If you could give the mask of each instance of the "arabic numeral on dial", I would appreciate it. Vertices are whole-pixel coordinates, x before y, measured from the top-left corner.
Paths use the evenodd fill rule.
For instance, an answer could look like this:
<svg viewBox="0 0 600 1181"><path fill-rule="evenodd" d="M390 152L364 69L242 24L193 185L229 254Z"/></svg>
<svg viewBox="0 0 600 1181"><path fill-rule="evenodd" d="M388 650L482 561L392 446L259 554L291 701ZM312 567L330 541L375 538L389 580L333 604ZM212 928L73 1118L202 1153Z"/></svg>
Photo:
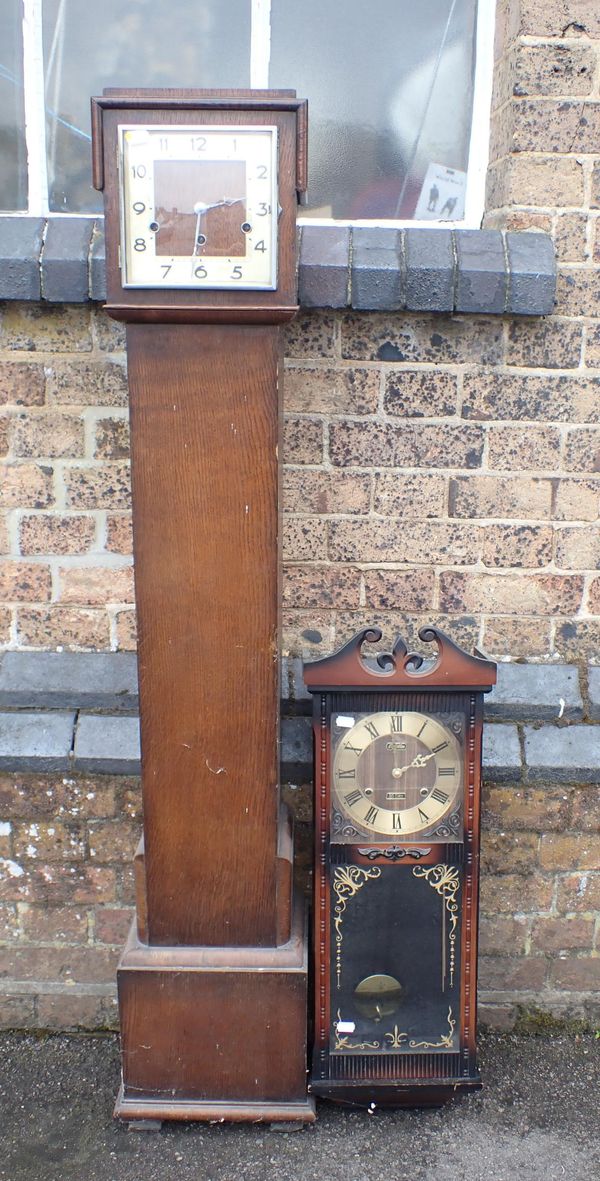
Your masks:
<svg viewBox="0 0 600 1181"><path fill-rule="evenodd" d="M161 269L163 273L162 277L165 279L169 273L172 268L172 264L161 264Z"/></svg>
<svg viewBox="0 0 600 1181"><path fill-rule="evenodd" d="M271 212L271 205L264 202L260 202L258 206L257 211L257 216L265 216Z"/></svg>
<svg viewBox="0 0 600 1181"><path fill-rule="evenodd" d="M132 207L134 212L139 215L143 213L146 209L146 205L141 201L134 202Z"/></svg>
<svg viewBox="0 0 600 1181"><path fill-rule="evenodd" d="M268 175L268 170L266 165L257 165L257 179L266 179Z"/></svg>
<svg viewBox="0 0 600 1181"><path fill-rule="evenodd" d="M134 240L134 250L138 252L143 252L147 249L147 244L144 238L139 237Z"/></svg>
<svg viewBox="0 0 600 1181"><path fill-rule="evenodd" d="M140 178L146 178L147 172L146 165L142 164L137 165L132 165L132 173L133 177Z"/></svg>
<svg viewBox="0 0 600 1181"><path fill-rule="evenodd" d="M159 137L159 149L162 151L168 151L168 137Z"/></svg>
<svg viewBox="0 0 600 1181"><path fill-rule="evenodd" d="M230 278L234 280L238 280L242 278L242 268L239 264L233 267L233 271Z"/></svg>
<svg viewBox="0 0 600 1181"><path fill-rule="evenodd" d="M206 278L208 273L206 268L202 264L194 269L194 276L198 279L202 279Z"/></svg>
<svg viewBox="0 0 600 1181"><path fill-rule="evenodd" d="M198 151L204 150L206 146L207 141L206 137L199 135L195 135L191 137L191 142L193 150Z"/></svg>
<svg viewBox="0 0 600 1181"><path fill-rule="evenodd" d="M264 240L261 240L254 245L254 250L263 253L267 251L266 245Z"/></svg>

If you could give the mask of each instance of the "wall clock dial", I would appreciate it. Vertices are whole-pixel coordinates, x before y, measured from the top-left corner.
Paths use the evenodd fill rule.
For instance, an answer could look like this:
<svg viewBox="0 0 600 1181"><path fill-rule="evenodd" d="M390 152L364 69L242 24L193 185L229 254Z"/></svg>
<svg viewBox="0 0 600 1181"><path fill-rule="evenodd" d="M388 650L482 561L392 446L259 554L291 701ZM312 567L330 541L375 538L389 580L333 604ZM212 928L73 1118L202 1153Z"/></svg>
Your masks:
<svg viewBox="0 0 600 1181"><path fill-rule="evenodd" d="M278 162L276 126L162 125L120 125L119 130L119 162L121 174L121 235L120 256L123 287L214 289L275 289L277 285Z"/></svg>
<svg viewBox="0 0 600 1181"><path fill-rule="evenodd" d="M429 832L460 805L462 778L462 757L459 739L462 724L455 718L444 721L434 715L407 710L399 712L386 711L349 717L332 715L332 729L335 752L333 766L334 804L359 830L388 837L407 837Z"/></svg>

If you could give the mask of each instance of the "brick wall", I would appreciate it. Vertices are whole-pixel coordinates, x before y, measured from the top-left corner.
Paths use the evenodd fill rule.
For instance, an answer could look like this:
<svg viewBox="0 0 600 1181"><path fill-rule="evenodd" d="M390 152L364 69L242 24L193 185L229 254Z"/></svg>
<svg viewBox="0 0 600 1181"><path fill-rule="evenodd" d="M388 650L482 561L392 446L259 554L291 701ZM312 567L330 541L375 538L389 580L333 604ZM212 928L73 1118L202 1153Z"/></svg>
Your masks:
<svg viewBox="0 0 600 1181"><path fill-rule="evenodd" d="M421 622L438 622L461 642L501 658L555 659L597 664L600 647L600 536L597 525L600 470L600 10L594 0L500 0L487 226L545 230L553 235L561 267L556 312L545 319L317 311L303 314L288 330L286 345L284 650L293 653L329 650L366 622L381 621L390 639L398 628L410 639ZM125 360L122 330L93 305L6 304L0 310L0 444L3 468L0 486L0 648L133 649L134 645ZM138 781L121 778L33 777L5 773L0 780L0 855L9 864L1 890L2 1010L4 1025L93 1027L114 1022L113 971L132 905L131 859L139 824ZM598 789L586 779L576 783L493 783L487 786L482 941L483 1011L496 1023L513 1021L520 1005L598 1022L600 868Z"/></svg>

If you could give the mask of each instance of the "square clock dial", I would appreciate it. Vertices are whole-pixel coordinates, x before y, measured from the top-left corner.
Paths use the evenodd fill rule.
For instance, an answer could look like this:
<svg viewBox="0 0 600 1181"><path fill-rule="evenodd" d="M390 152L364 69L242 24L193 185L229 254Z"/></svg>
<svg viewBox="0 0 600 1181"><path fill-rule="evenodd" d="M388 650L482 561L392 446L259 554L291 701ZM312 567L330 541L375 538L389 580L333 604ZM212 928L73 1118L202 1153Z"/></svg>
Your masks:
<svg viewBox="0 0 600 1181"><path fill-rule="evenodd" d="M119 126L119 157L121 177L121 242L120 261L123 287L159 288L276 289L278 191L277 186L277 128L273 126Z"/></svg>

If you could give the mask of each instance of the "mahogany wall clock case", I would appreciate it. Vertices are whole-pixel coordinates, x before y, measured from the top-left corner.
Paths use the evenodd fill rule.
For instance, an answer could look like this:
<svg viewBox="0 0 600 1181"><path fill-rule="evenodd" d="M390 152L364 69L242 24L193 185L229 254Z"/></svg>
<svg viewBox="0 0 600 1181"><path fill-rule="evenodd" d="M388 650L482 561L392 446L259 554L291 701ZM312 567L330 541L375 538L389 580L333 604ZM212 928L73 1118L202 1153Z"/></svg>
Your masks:
<svg viewBox="0 0 600 1181"><path fill-rule="evenodd" d="M136 859L137 914L118 972L124 1078L115 1113L124 1118L313 1120L315 1108L306 1094L306 1011L307 955L304 908L292 889L293 833L278 793L278 459L281 373L279 325L295 314L296 203L305 186L306 106L292 91L108 90L92 101L94 184L104 191L108 314L127 323L141 729L144 838Z"/></svg>
<svg viewBox="0 0 600 1181"><path fill-rule="evenodd" d="M311 1092L345 1103L401 1105L441 1104L460 1090L480 1086L476 1057L477 920L478 908L482 709L483 694L496 682L496 665L462 650L435 627L421 629L420 640L435 647L432 659L409 652L400 639L391 653L364 658L362 647L382 640L380 628L363 629L335 655L305 665L304 680L313 697L315 760L315 1005Z"/></svg>

